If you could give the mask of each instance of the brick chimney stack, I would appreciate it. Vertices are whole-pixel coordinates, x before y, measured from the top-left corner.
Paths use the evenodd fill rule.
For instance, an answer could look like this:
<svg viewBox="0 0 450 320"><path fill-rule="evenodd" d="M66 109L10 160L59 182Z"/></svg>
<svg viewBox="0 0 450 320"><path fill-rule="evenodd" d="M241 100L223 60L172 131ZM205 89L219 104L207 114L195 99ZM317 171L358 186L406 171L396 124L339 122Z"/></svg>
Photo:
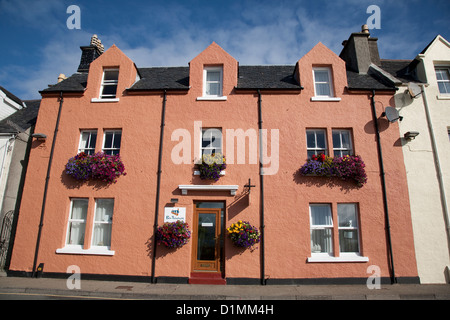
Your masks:
<svg viewBox="0 0 450 320"><path fill-rule="evenodd" d="M88 46L83 46L79 48L82 50L82 53L79 66L77 72L88 72L90 63L92 62L101 55L104 51L104 46L98 38L96 34L94 34L91 38L90 45Z"/></svg>

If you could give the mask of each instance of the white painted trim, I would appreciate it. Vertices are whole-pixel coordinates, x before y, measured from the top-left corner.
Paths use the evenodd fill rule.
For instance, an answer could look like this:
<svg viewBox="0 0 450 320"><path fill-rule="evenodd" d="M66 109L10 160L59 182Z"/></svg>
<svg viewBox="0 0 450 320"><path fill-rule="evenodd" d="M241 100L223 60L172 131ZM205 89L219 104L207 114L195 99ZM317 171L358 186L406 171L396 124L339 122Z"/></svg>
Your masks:
<svg viewBox="0 0 450 320"><path fill-rule="evenodd" d="M226 173L225 169L224 171L223 169L220 173L221 176L224 176ZM200 175L200 171L196 170L194 171L194 175Z"/></svg>
<svg viewBox="0 0 450 320"><path fill-rule="evenodd" d="M203 97L197 97L196 101L225 101L227 100L227 96L209 96L205 96Z"/></svg>
<svg viewBox="0 0 450 320"><path fill-rule="evenodd" d="M181 190L183 195L187 195L187 194L189 190L194 191L230 191L231 196L232 195L236 195L236 191L238 190L239 186L237 185L180 185L177 187Z"/></svg>
<svg viewBox="0 0 450 320"><path fill-rule="evenodd" d="M439 94L441 95L437 95L437 99L440 100L450 100L450 95Z"/></svg>
<svg viewBox="0 0 450 320"><path fill-rule="evenodd" d="M322 101L333 102L337 102L341 101L341 98L337 97L333 97L319 96L314 96L316 97L311 97L311 101Z"/></svg>
<svg viewBox="0 0 450 320"><path fill-rule="evenodd" d="M110 102L119 102L120 99L118 98L103 99L97 98L92 98L91 101L93 103Z"/></svg>
<svg viewBox="0 0 450 320"><path fill-rule="evenodd" d="M108 249L108 247L92 247L89 249L83 249L82 246L71 246L69 245L63 248L57 249L56 248L56 253L61 254L71 254L92 255L104 255L111 256L115 254L115 251Z"/></svg>
<svg viewBox="0 0 450 320"><path fill-rule="evenodd" d="M353 253L340 253L340 257L335 257L328 254L325 254L322 253L318 254L313 254L309 257L307 258L307 262L313 262L311 263L320 262L329 262L333 263L346 262L368 262L369 258L368 257L360 256L359 254Z"/></svg>

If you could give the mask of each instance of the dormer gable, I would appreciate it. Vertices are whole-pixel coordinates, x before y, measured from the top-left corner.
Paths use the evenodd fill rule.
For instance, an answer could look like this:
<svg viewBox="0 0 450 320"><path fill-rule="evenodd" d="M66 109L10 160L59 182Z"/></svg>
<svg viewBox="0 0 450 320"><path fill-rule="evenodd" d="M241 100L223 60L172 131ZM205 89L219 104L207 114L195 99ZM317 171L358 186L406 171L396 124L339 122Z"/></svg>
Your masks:
<svg viewBox="0 0 450 320"><path fill-rule="evenodd" d="M295 73L295 77L304 89L302 93L311 97L311 101L339 101L347 85L347 78L345 62L325 45L320 42L297 62Z"/></svg>
<svg viewBox="0 0 450 320"><path fill-rule="evenodd" d="M233 90L237 86L238 68L238 62L215 42L214 42L202 52L190 61L190 85L192 93L194 96L198 97L197 100L226 100L226 98Z"/></svg>
<svg viewBox="0 0 450 320"><path fill-rule="evenodd" d="M137 69L133 61L129 58L115 45L113 45L99 57L90 64L86 90L85 95L93 102L118 102L127 88L131 87L136 80L138 75Z"/></svg>

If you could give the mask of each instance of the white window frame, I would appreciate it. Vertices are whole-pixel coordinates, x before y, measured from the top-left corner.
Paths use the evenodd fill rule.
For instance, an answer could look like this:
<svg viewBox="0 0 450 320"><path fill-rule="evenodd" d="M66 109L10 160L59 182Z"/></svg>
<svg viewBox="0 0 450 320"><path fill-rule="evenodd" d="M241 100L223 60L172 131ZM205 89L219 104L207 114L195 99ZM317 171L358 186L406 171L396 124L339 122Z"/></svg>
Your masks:
<svg viewBox="0 0 450 320"><path fill-rule="evenodd" d="M438 93L439 95L447 98L450 97L450 91L446 92L441 92L439 87L439 83L448 83L448 86L450 86L450 67L445 66L441 66L437 65L439 66L435 66L435 73L437 84L438 89ZM438 70L442 70L446 72L448 79L449 80L438 80L437 77L437 72Z"/></svg>
<svg viewBox="0 0 450 320"><path fill-rule="evenodd" d="M118 80L111 80L105 80L105 76L107 72L113 71L115 72L119 72L119 68L105 68L103 71L101 86L100 87L99 98L95 98L91 99L91 102L118 102L120 98L117 98L118 90ZM105 86L116 86L116 93L113 95L104 95L103 92ZM118 78L119 80L119 77L119 73Z"/></svg>
<svg viewBox="0 0 450 320"><path fill-rule="evenodd" d="M324 153L326 155L328 155L327 139L327 131L324 129L307 129L306 132L306 139L307 155L309 151L314 151L316 156L322 153ZM324 148L321 148L317 147L317 132L321 132L324 134L325 144ZM308 133L314 133L315 143L315 147L309 147L308 144L308 137L307 139ZM308 154L308 159L310 158Z"/></svg>
<svg viewBox="0 0 450 320"><path fill-rule="evenodd" d="M109 225L111 229L111 235L112 233L112 227L114 212L115 201L114 198L96 198L95 201L95 209L93 218L91 242L91 247L92 249L101 251L102 250L109 251L111 247L111 244L107 245L94 245L94 241L95 229L96 224L100 224ZM101 221L96 220L96 216L98 205L98 200L112 200L113 204L113 213L112 211L111 217L109 221Z"/></svg>
<svg viewBox="0 0 450 320"><path fill-rule="evenodd" d="M341 101L341 98L335 96L331 68L329 67L313 67L312 72L313 77L314 97L311 97L311 101ZM328 84L330 94L328 95L320 95L317 93L316 84L320 84L324 84L324 83ZM328 82L320 82L316 81L316 77L315 72L317 71L326 71L328 75Z"/></svg>
<svg viewBox="0 0 450 320"><path fill-rule="evenodd" d="M331 252L314 252L314 248L312 246L311 249L311 256L314 257L332 257L334 253L333 228L333 217L331 204L327 203L320 203L315 204L310 204L309 206L310 222L310 238L312 244L312 236L313 230L330 230L331 244ZM331 220L331 224L317 225L313 225L312 212L312 208L315 207L326 207L328 208Z"/></svg>
<svg viewBox="0 0 450 320"><path fill-rule="evenodd" d="M219 128L216 127L212 128L202 128L201 133L200 150L199 154L201 159L203 155L205 150L212 150L217 149L221 150L219 152L223 154L223 137L222 128ZM214 133L215 132L220 132L220 147L216 147L212 146L212 140L211 140ZM209 141L209 145L207 147L203 147L203 141L205 141ZM210 137L206 137L205 136L205 134L210 134ZM211 138L208 140L206 139ZM205 140L204 140L204 136L205 138Z"/></svg>
<svg viewBox="0 0 450 320"><path fill-rule="evenodd" d="M92 140L92 134L95 133L97 139L97 130L82 130L80 133L80 139L79 143L78 152L79 153L83 152L87 154L94 154L95 152L96 143L96 139L95 139L93 147L89 147L91 144ZM82 146L83 139L83 134L89 134L89 136L87 140L86 139L86 144L88 147L84 146ZM86 150L90 151L88 152L92 151L92 153L86 153Z"/></svg>
<svg viewBox="0 0 450 320"><path fill-rule="evenodd" d="M114 142L115 136L118 132L119 133L121 134L121 144L122 146L122 142L123 134L122 136L122 130L117 129L115 130L105 130L103 134L102 152L103 152L106 154L107 151L119 151L118 154L120 154L120 152L121 146L118 148L114 148ZM106 148L105 146L106 138L106 134L110 134L108 133L113 133L112 144L111 148Z"/></svg>
<svg viewBox="0 0 450 320"><path fill-rule="evenodd" d="M339 240L339 244L340 256L345 255L349 256L353 255L360 256L361 248L360 239L359 220L359 216L358 205L355 203L338 203L337 207L338 225ZM356 252L341 252L340 232L345 230L352 231L356 231L356 234L358 238L358 251ZM340 218L339 213L339 207L343 205L352 205L354 208L354 210L356 221L350 226L341 227L339 222Z"/></svg>
<svg viewBox="0 0 450 320"><path fill-rule="evenodd" d="M352 130L346 129L333 129L332 131L333 149L333 153L334 157L342 157L344 152L348 152L348 155L353 155L353 147ZM343 132L348 133L349 139L349 148L347 148L343 147L342 140L342 133L345 133ZM340 145L339 147L335 147L334 142L334 136L335 134L339 134Z"/></svg>
<svg viewBox="0 0 450 320"><path fill-rule="evenodd" d="M223 66L207 66L209 67L204 67L203 72L203 80L202 97L198 97L197 100L216 100L220 101L227 100L227 96L223 96ZM213 95L207 94L207 88L209 83L207 79L207 76L208 72L219 72L219 81L213 82L219 84L219 94L215 95Z"/></svg>
<svg viewBox="0 0 450 320"><path fill-rule="evenodd" d="M78 223L84 223L84 230L83 243L85 240L87 223L87 219L89 208L89 199L87 198L72 198L70 204L69 216L67 226L66 234L65 247L76 249L83 249L85 243L81 244L71 244L69 243L71 231L71 225L73 222ZM79 200L86 201L88 206L87 209L86 215L86 219L72 219L74 201L76 201Z"/></svg>

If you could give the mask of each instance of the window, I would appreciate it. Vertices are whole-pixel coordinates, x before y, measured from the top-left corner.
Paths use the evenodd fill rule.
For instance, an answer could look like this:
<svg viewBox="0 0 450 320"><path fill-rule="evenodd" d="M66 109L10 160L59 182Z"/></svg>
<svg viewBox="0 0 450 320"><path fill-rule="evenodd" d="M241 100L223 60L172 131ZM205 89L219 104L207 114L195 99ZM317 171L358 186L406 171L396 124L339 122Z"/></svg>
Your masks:
<svg viewBox="0 0 450 320"><path fill-rule="evenodd" d="M439 92L442 94L450 94L450 83L449 68L436 68L435 70L436 74L437 82L439 88Z"/></svg>
<svg viewBox="0 0 450 320"><path fill-rule="evenodd" d="M120 153L121 139L122 134L121 130L117 130L113 131L104 131L103 147L102 149L105 154L112 155L117 155Z"/></svg>
<svg viewBox="0 0 450 320"><path fill-rule="evenodd" d="M312 253L325 253L332 254L333 250L332 230L333 226L331 207L329 204L310 204L310 217L311 239L311 249Z"/></svg>
<svg viewBox="0 0 450 320"><path fill-rule="evenodd" d="M114 199L97 199L94 220L94 224L92 242L92 246L98 246L111 247L111 240L112 222L114 207Z"/></svg>
<svg viewBox="0 0 450 320"><path fill-rule="evenodd" d="M341 253L359 253L359 236L358 221L357 204L338 204L338 213L339 245Z"/></svg>
<svg viewBox="0 0 450 320"><path fill-rule="evenodd" d="M332 132L333 144L333 152L335 157L342 157L345 155L351 155L353 154L351 137L351 131L349 130L333 130Z"/></svg>
<svg viewBox="0 0 450 320"><path fill-rule="evenodd" d="M116 98L117 87L118 83L119 70L117 69L105 69L104 72L101 86L100 99L112 99Z"/></svg>
<svg viewBox="0 0 450 320"><path fill-rule="evenodd" d="M198 97L197 100L227 100L227 96L223 96L223 69L220 65L220 67L205 67L203 71L203 92L202 97Z"/></svg>
<svg viewBox="0 0 450 320"><path fill-rule="evenodd" d="M311 98L311 101L340 101L342 98L335 97L334 94L331 68L327 67L314 67L313 70L313 74L314 88L315 96Z"/></svg>
<svg viewBox="0 0 450 320"><path fill-rule="evenodd" d="M326 131L322 129L316 129L312 130L306 130L307 146L307 155L309 160L313 155L317 155L322 153L327 154L326 139Z"/></svg>
<svg viewBox="0 0 450 320"><path fill-rule="evenodd" d="M97 136L97 130L92 130L88 131L81 131L78 153L83 152L87 154L91 155L95 153L95 149Z"/></svg>
<svg viewBox="0 0 450 320"><path fill-rule="evenodd" d="M202 129L201 155L205 154L209 154L222 153L222 133L221 129L217 128L210 128L208 129Z"/></svg>
<svg viewBox="0 0 450 320"><path fill-rule="evenodd" d="M70 216L69 219L67 237L66 244L69 245L83 246L84 242L85 229L86 225L86 221L88 205L88 199L72 199L71 202Z"/></svg>

